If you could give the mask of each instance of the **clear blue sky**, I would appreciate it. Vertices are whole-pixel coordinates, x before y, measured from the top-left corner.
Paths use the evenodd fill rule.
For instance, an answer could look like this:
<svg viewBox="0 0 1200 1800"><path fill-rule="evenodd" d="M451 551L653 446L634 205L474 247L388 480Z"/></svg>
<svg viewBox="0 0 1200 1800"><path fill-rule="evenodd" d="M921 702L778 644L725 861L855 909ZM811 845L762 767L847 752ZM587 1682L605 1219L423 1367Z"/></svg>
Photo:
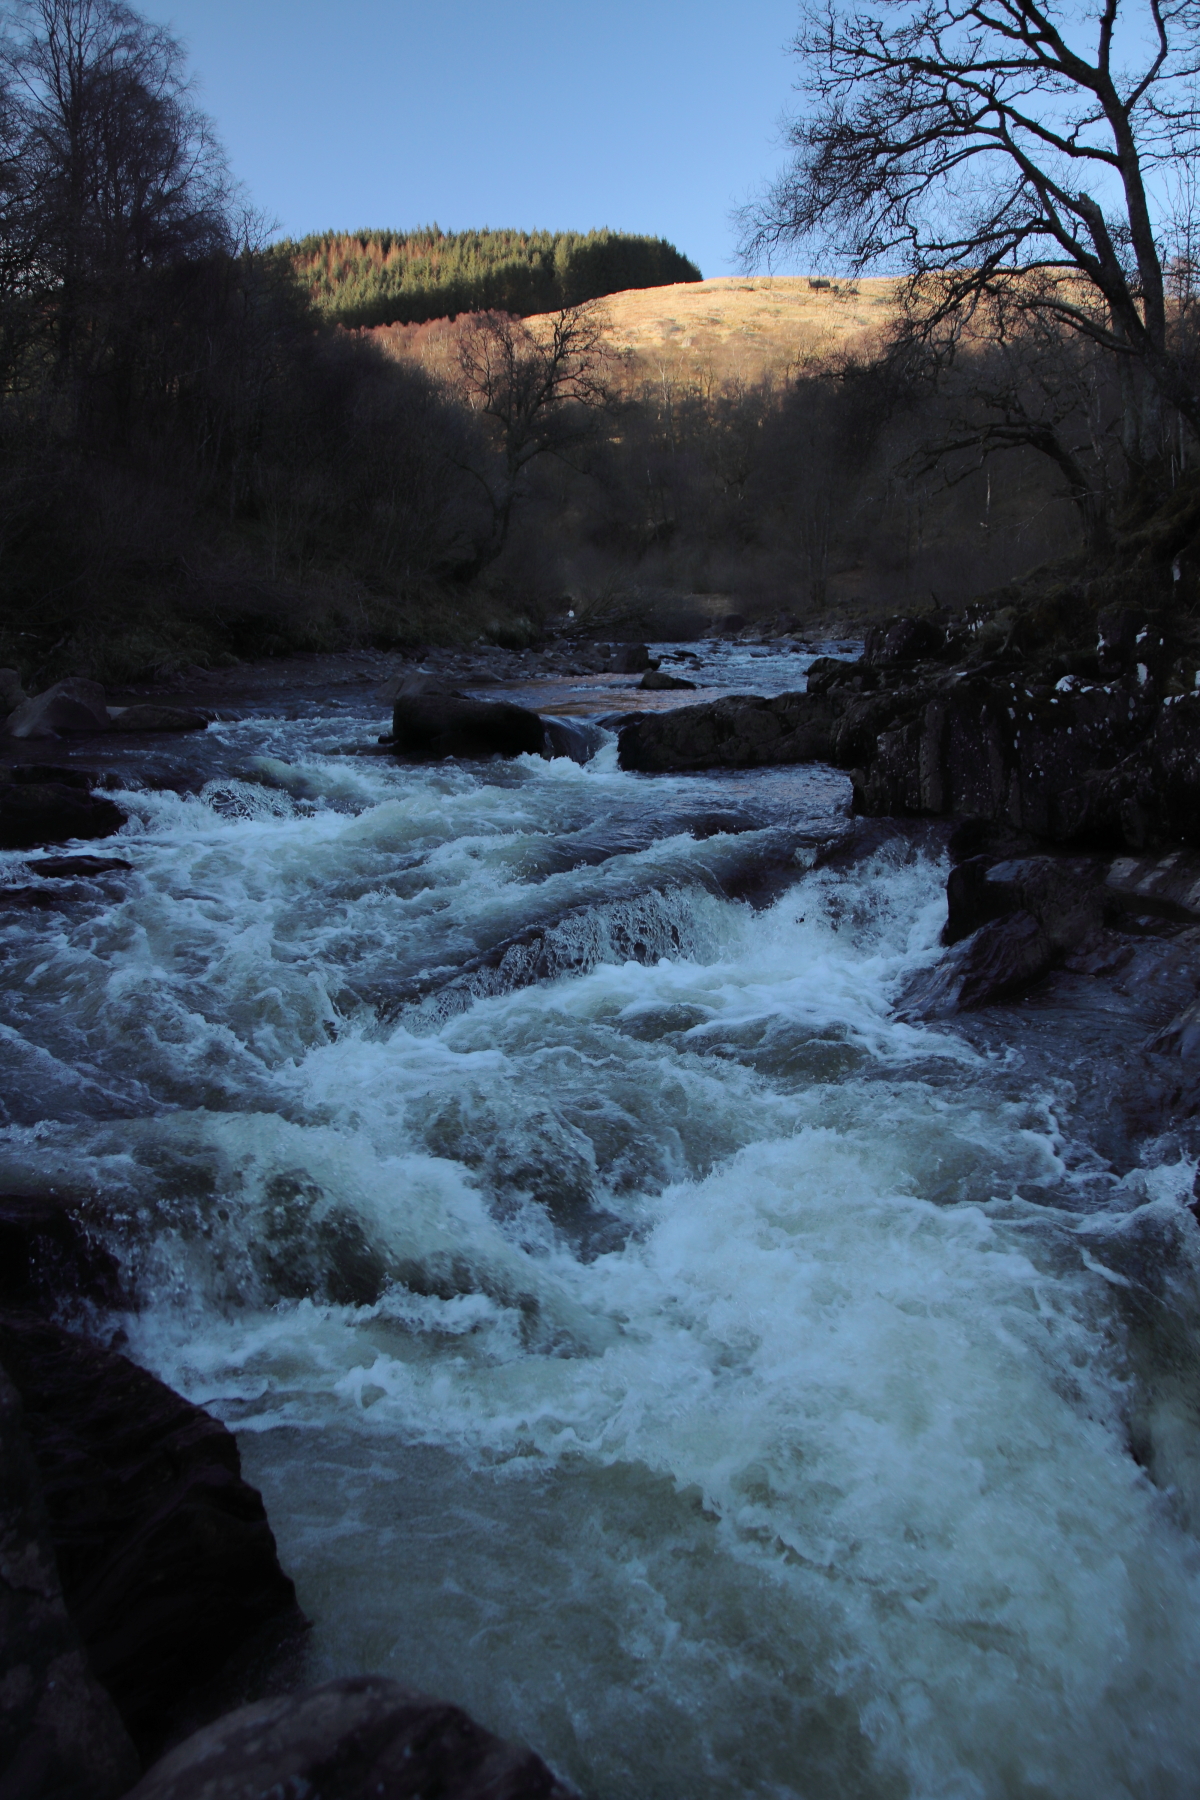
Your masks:
<svg viewBox="0 0 1200 1800"><path fill-rule="evenodd" d="M784 158L778 123L792 96L794 61L785 51L798 23L795 0L606 0L602 5L570 0L141 0L140 10L175 29L190 51L201 103L215 119L235 171L256 203L290 235L331 228L406 227L436 221L446 230L479 226L563 229L616 228L668 237L710 276L737 272L730 210L771 176Z"/></svg>

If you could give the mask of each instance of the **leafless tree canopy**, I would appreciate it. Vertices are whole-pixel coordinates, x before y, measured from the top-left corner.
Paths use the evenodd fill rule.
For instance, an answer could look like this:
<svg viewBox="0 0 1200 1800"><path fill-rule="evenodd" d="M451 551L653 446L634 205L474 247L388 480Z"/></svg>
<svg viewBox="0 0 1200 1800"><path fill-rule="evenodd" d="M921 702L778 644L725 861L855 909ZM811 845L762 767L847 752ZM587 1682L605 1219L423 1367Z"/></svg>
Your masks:
<svg viewBox="0 0 1200 1800"><path fill-rule="evenodd" d="M1175 323L1191 298L1192 164L1200 145L1200 5L1197 0L1091 0L1060 6L1031 0L887 0L870 12L831 3L805 5L795 48L802 60L804 108L790 130L795 158L762 204L745 215L744 251L752 260L805 241L862 269L895 266L934 289L933 311L943 316L986 292L1038 278L1027 290L1039 308L1143 369L1155 393L1200 429L1200 391L1194 362L1176 340ZM1185 289L1172 306L1172 280Z"/></svg>

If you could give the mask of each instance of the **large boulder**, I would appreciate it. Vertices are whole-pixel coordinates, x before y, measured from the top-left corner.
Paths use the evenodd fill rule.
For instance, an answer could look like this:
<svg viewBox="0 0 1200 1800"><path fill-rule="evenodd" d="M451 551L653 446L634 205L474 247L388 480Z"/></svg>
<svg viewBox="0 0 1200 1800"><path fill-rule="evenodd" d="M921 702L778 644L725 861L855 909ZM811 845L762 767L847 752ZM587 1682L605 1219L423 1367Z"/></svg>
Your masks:
<svg viewBox="0 0 1200 1800"><path fill-rule="evenodd" d="M690 771L718 767L754 767L780 763L830 760L839 708L830 698L800 693L789 693L770 699L753 696L731 696L706 704L646 717L625 726L620 732L618 754L621 768L644 772Z"/></svg>
<svg viewBox="0 0 1200 1800"><path fill-rule="evenodd" d="M0 769L0 849L28 849L44 844L79 839L97 839L111 836L125 823L126 815L111 799L89 792L86 779L74 771L17 768Z"/></svg>
<svg viewBox="0 0 1200 1800"><path fill-rule="evenodd" d="M296 1618L293 1584L281 1570L260 1495L241 1479L237 1443L221 1423L116 1352L80 1338L26 1305L0 1312L0 1359L23 1403L26 1435L38 1471L65 1602L95 1674L111 1696L142 1754L155 1754L189 1696L216 1674L240 1648L275 1622ZM42 1234L69 1262L78 1252L52 1217ZM36 1223L16 1221L15 1232L36 1239Z"/></svg>
<svg viewBox="0 0 1200 1800"><path fill-rule="evenodd" d="M658 668L658 661L650 656L647 646L643 643L614 644L609 667L613 673L633 674Z"/></svg>
<svg viewBox="0 0 1200 1800"><path fill-rule="evenodd" d="M397 697L393 713L392 745L396 754L419 760L439 760L448 756L476 758L497 755L508 758L542 752L545 735L542 719L535 712L508 702L481 701L456 694L417 694Z"/></svg>
<svg viewBox="0 0 1200 1800"><path fill-rule="evenodd" d="M0 1790L7 1800L117 1800L137 1777L140 1761L112 1700L91 1671L76 1628L67 1612L36 1466L26 1438L23 1408L16 1388L0 1368Z"/></svg>
<svg viewBox="0 0 1200 1800"><path fill-rule="evenodd" d="M21 703L7 718L5 730L9 736L19 739L33 739L75 734L90 735L109 730L109 720L103 685L85 678L73 677L57 683L42 693Z"/></svg>
<svg viewBox="0 0 1200 1800"><path fill-rule="evenodd" d="M571 1792L534 1753L493 1736L459 1708L377 1675L363 1675L336 1680L307 1693L264 1701L241 1708L195 1734L164 1757L133 1790L128 1800L267 1800L268 1795L309 1800L570 1800Z"/></svg>

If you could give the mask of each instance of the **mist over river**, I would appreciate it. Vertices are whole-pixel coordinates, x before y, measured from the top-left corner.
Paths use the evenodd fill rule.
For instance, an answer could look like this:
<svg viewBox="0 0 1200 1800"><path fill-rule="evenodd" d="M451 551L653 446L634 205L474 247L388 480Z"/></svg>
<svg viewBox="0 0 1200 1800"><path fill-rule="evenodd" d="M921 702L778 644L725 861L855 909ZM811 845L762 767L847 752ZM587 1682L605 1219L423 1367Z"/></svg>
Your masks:
<svg viewBox="0 0 1200 1800"><path fill-rule="evenodd" d="M1105 1094L1076 1067L1098 1025L1059 1007L1011 1023L899 1023L895 998L938 954L947 870L935 831L880 832L859 856L822 849L855 836L846 777L821 766L672 778L621 773L611 728L594 759L402 765L368 747L387 721L367 679L231 708L201 739L72 753L110 772L131 823L99 850L134 867L72 884L57 908L16 905L29 858L0 854L0 1179L6 1187L100 1196L140 1306L111 1324L130 1354L231 1424L309 1619L303 1679L375 1670L463 1704L488 1728L528 1741L592 1800L759 1796L828 1800L1189 1800L1200 1784L1200 1475L1196 1423L1200 1234L1187 1210L1195 1168L1166 1142L1120 1160L1105 1136ZM702 646L705 688L772 693L798 686L807 658ZM530 681L513 694L551 714L638 705L625 685Z"/></svg>

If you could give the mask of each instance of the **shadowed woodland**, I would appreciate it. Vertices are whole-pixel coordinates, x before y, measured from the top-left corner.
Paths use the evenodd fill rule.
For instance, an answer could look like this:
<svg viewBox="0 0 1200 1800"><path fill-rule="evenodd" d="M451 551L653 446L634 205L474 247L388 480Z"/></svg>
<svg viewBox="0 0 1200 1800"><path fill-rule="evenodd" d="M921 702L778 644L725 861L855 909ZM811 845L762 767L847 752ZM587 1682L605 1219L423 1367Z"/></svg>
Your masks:
<svg viewBox="0 0 1200 1800"><path fill-rule="evenodd" d="M801 631L899 608L954 607L1049 563L1069 572L1096 558L1176 557L1194 507L1196 314L1188 195L1160 265L1155 343L1139 339L1147 274L1122 249L1127 308L1058 247L1018 270L1006 245L978 248L968 276L944 273L933 252L964 261L970 245L936 242L911 265L886 324L827 354L800 351L783 368L712 355L620 349L597 292L634 270L641 285L698 274L662 241L527 234L412 234L275 246L234 183L210 122L192 104L181 46L117 0L36 0L6 7L0 106L0 657L35 685L70 669L116 679L280 650L473 639L531 642L547 628L652 630L686 595L722 596L721 608ZM846 146L801 142L795 169L746 225L749 254L810 236L817 193L825 220L854 211L828 184L866 178L834 165ZM502 305L461 312L475 279L495 280ZM392 302L379 271L417 266L426 272ZM433 252L441 257L445 318L427 319ZM858 245L860 267L881 247L879 230Z"/></svg>

